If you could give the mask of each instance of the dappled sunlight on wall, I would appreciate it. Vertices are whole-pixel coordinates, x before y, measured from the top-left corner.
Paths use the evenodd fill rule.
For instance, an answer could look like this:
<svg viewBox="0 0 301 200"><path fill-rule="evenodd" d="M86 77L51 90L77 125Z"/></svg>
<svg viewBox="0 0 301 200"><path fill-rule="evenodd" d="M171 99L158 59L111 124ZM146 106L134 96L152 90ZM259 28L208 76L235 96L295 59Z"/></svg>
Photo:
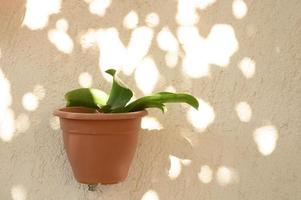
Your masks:
<svg viewBox="0 0 301 200"><path fill-rule="evenodd" d="M239 118L241 122L249 122L251 120L252 116L252 110L250 106L247 102L238 102L240 103L236 104L235 110L236 110L237 115Z"/></svg>
<svg viewBox="0 0 301 200"><path fill-rule="evenodd" d="M176 179L180 174L182 169L182 168L181 164L180 159L175 156L171 155L169 155L170 165L170 167L168 171L168 177L172 180Z"/></svg>
<svg viewBox="0 0 301 200"><path fill-rule="evenodd" d="M178 28L177 34L180 42L185 52L185 55L183 59L183 70L189 77L194 78L198 78L211 75L209 70L210 64L214 64L222 67L226 67L229 64L231 56L238 50L238 42L236 38L234 30L231 25L223 24L215 24L212 28L207 38L203 38L199 33L198 28L193 26L189 27L182 26Z"/></svg>
<svg viewBox="0 0 301 200"><path fill-rule="evenodd" d="M123 66L123 61L125 60L126 52L125 48L123 44L120 39L118 30L115 28L110 28L106 29L101 29L97 31L97 35L96 38L98 46L100 49L99 62L99 66L101 70L102 73L105 74L104 71L108 69L113 66L114 66L115 69L121 69L122 64Z"/></svg>
<svg viewBox="0 0 301 200"><path fill-rule="evenodd" d="M181 173L182 169L182 165L187 166L189 166L191 164L191 160L187 159L181 159L173 155L169 155L170 165L170 167L168 171L168 177L172 180L176 179Z"/></svg>
<svg viewBox="0 0 301 200"><path fill-rule="evenodd" d="M210 75L209 74L209 58L207 55L206 43L203 37L201 37L196 27L180 27L177 31L177 35L184 51L185 53L185 57L183 58L182 65L184 71L189 77L194 78L198 78L206 76ZM199 59L201 55L202 59Z"/></svg>
<svg viewBox="0 0 301 200"><path fill-rule="evenodd" d="M141 127L142 129L151 130L159 130L163 129L163 125L159 122L157 118L153 117L145 116L144 118L143 116L141 123Z"/></svg>
<svg viewBox="0 0 301 200"><path fill-rule="evenodd" d="M33 93L38 99L39 100L45 99L44 98L46 94L46 90L43 85L36 84L38 85L35 85L33 89Z"/></svg>
<svg viewBox="0 0 301 200"><path fill-rule="evenodd" d="M132 11L129 12L124 18L123 22L123 26L127 29L132 29L136 28L139 22L139 18L137 13L136 12L132 10Z"/></svg>
<svg viewBox="0 0 301 200"><path fill-rule="evenodd" d="M171 92L175 93L176 92L176 88L174 86L170 85L166 87L164 91L169 92Z"/></svg>
<svg viewBox="0 0 301 200"><path fill-rule="evenodd" d="M137 28L133 30L128 46L126 50L126 54L124 58L125 58L123 65L123 72L128 75L130 75L143 58L148 54L152 41L154 33L153 29L145 26L143 26Z"/></svg>
<svg viewBox="0 0 301 200"><path fill-rule="evenodd" d="M166 51L165 58L166 65L171 68L175 67L177 65L178 61L179 48L179 44L177 39L174 35L169 29L168 27L163 27L159 33L157 35L157 41L158 45L161 50Z"/></svg>
<svg viewBox="0 0 301 200"><path fill-rule="evenodd" d="M96 44L97 38L96 30L94 29L88 29L86 32L82 33L80 37L79 42L83 50L85 50L89 48L97 47L97 42Z"/></svg>
<svg viewBox="0 0 301 200"><path fill-rule="evenodd" d="M27 0L26 3L26 11L23 23L23 26L27 26L30 29L34 30L41 29L47 26L50 15L59 13L60 12L61 4L61 0Z"/></svg>
<svg viewBox="0 0 301 200"><path fill-rule="evenodd" d="M173 34L169 29L168 27L163 27L159 33L157 35L157 42L159 47L163 50L169 52L178 52L179 48L179 46L178 42L176 38Z"/></svg>
<svg viewBox="0 0 301 200"><path fill-rule="evenodd" d="M218 66L224 67L228 65L230 61L231 56L238 50L238 43L237 39L235 35L235 32L232 26L227 24L217 24L212 27L212 28L207 38L207 49L209 52L210 63L213 64L220 65Z"/></svg>
<svg viewBox="0 0 301 200"><path fill-rule="evenodd" d="M159 73L156 65L153 59L154 58L148 57L144 59L143 59L141 63L137 66L137 68L135 72L135 79L137 87L146 95L147 94L151 94L153 91L159 79Z"/></svg>
<svg viewBox="0 0 301 200"><path fill-rule="evenodd" d="M197 7L202 10L204 10L208 8L210 6L214 4L217 0L195 0L196 2Z"/></svg>
<svg viewBox="0 0 301 200"><path fill-rule="evenodd" d="M198 177L201 182L205 184L207 184L211 182L213 178L213 172L211 168L207 165L203 165L202 167L201 165L201 168L198 174Z"/></svg>
<svg viewBox="0 0 301 200"><path fill-rule="evenodd" d="M5 76L0 67L0 97L1 95L0 102L0 137L3 141L7 142L9 141L13 138L14 130L15 132L14 112L10 107L12 103L12 99L10 82L9 81Z"/></svg>
<svg viewBox="0 0 301 200"><path fill-rule="evenodd" d="M262 155L267 156L271 154L272 154L276 147L278 138L278 133L277 129L273 126L271 125L267 125L269 126L264 126L256 129L253 134L254 140L256 143L259 151Z"/></svg>
<svg viewBox="0 0 301 200"><path fill-rule="evenodd" d="M53 117L50 117L49 122L50 127L54 130L58 130L60 128L59 119L59 118L55 116L51 116Z"/></svg>
<svg viewBox="0 0 301 200"><path fill-rule="evenodd" d="M30 125L30 119L28 115L24 113L22 113L18 115L15 121L16 134L20 133L24 133L25 132L29 129Z"/></svg>
<svg viewBox="0 0 301 200"><path fill-rule="evenodd" d="M83 0L89 4L89 10L91 14L97 15L101 17L103 17L106 13L106 11L110 6L112 2L112 0Z"/></svg>
<svg viewBox="0 0 301 200"><path fill-rule="evenodd" d="M105 78L109 77L105 75L104 71L112 66L116 69L122 70L126 75L131 75L137 66L147 54L149 50L153 36L153 31L151 28L143 26L137 28L132 31L131 36L129 43L127 47L121 42L118 30L116 28L100 29L94 32L94 36L92 30L89 30L88 33L83 35L81 41L86 46L90 46L83 41L90 41L94 40L99 48L100 52L99 59L99 64L101 71Z"/></svg>
<svg viewBox="0 0 301 200"><path fill-rule="evenodd" d="M12 103L11 86L9 81L4 74L0 67L0 89L1 95L0 102L1 100L0 107L0 108L9 107Z"/></svg>
<svg viewBox="0 0 301 200"><path fill-rule="evenodd" d="M186 26L188 26L196 24L199 20L198 10L204 10L213 5L216 1L217 0L176 0L178 1L177 8L176 20L178 24Z"/></svg>
<svg viewBox="0 0 301 200"><path fill-rule="evenodd" d="M255 61L248 57L244 57L239 63L238 66L241 71L246 78L249 79L253 77L255 73L256 68L256 64Z"/></svg>
<svg viewBox="0 0 301 200"><path fill-rule="evenodd" d="M145 22L147 26L152 28L158 26L160 22L160 18L158 14L156 13L149 13L145 18Z"/></svg>
<svg viewBox="0 0 301 200"><path fill-rule="evenodd" d="M22 185L14 185L11 189L11 196L12 200L26 200L27 198L27 192L26 188Z"/></svg>
<svg viewBox="0 0 301 200"><path fill-rule="evenodd" d="M247 13L248 9L248 8L245 2L243 1L245 0L233 0L232 6L232 10L233 14L236 19L241 19L245 17Z"/></svg>
<svg viewBox="0 0 301 200"><path fill-rule="evenodd" d="M56 29L53 29L48 32L48 36L49 40L57 49L63 53L68 54L72 53L73 49L74 46L73 41L67 32L69 27L69 25L66 19L61 19L56 22Z"/></svg>
<svg viewBox="0 0 301 200"><path fill-rule="evenodd" d="M142 200L160 200L159 196L157 192L153 190L148 190L148 191L144 193L141 199Z"/></svg>
<svg viewBox="0 0 301 200"><path fill-rule="evenodd" d="M172 68L176 67L178 63L179 57L177 52L167 52L165 56L165 62L168 67Z"/></svg>
<svg viewBox="0 0 301 200"><path fill-rule="evenodd" d="M226 166L221 166L217 169L216 176L217 181L221 186L225 186L231 184L232 184L238 181L239 178L237 172L233 169Z"/></svg>
<svg viewBox="0 0 301 200"><path fill-rule="evenodd" d="M27 93L25 93L22 98L22 104L25 110L26 109L28 111L34 111L38 108L39 104L39 99L38 101L37 95L36 97L33 93L29 92Z"/></svg>
<svg viewBox="0 0 301 200"><path fill-rule="evenodd" d="M39 107L40 103L39 101L43 100L46 94L46 91L43 85L40 85L38 84L34 86L33 91L34 92L28 92L23 95L22 100L22 104L24 109L28 111L34 111Z"/></svg>
<svg viewBox="0 0 301 200"><path fill-rule="evenodd" d="M196 1L194 0L178 0L176 19L176 20L178 24L187 26L189 25L193 25L197 23L199 19L199 17L196 11Z"/></svg>
<svg viewBox="0 0 301 200"><path fill-rule="evenodd" d="M3 109L0 115L0 135L1 139L5 142L8 142L13 138L15 129L14 114L13 110L8 108L7 107L4 111Z"/></svg>
<svg viewBox="0 0 301 200"><path fill-rule="evenodd" d="M214 110L210 104L201 99L199 99L199 105L200 109L198 110L197 110L193 108L189 108L188 112L187 113L187 119L193 126L194 127L201 132L205 131L208 126L212 123L213 123L215 118L215 114Z"/></svg>
<svg viewBox="0 0 301 200"><path fill-rule="evenodd" d="M82 72L79 76L78 78L78 82L81 87L86 88L90 88L92 86L93 80L93 79L90 73L86 72Z"/></svg>

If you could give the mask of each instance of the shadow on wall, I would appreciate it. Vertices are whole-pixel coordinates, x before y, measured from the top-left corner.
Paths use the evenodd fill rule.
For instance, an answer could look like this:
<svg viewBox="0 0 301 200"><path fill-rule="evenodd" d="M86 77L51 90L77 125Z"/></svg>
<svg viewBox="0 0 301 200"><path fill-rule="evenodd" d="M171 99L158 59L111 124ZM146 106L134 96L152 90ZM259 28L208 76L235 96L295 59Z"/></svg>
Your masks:
<svg viewBox="0 0 301 200"><path fill-rule="evenodd" d="M296 157L299 151L296 146L301 144L293 132L300 131L300 113L297 108L298 98L293 97L298 93L291 87L300 81L295 54L300 47L290 46L296 42L298 31L292 32L297 24L298 17L291 19L292 13L301 9L300 2L261 2L237 0L231 1L208 0L202 1L191 0L139 1L86 0L82 1L41 0L14 1L1 0L0 59L0 199L85 199L89 198L145 200L188 199L279 199L293 191L299 198L297 172L301 163ZM137 154L127 180L117 185L100 187L101 191L90 193L74 180L63 147L58 120L51 115L55 108L64 105L63 94L68 90L78 87L100 87L107 91L110 85L104 71L112 66L121 71L121 75L127 84L134 87L137 97L161 90L191 93L199 98L200 110L196 111L185 106L169 106L169 111L164 116L158 111L151 111L149 116L143 119L141 136ZM268 9L272 4L274 8L269 14L261 13L262 9ZM288 24L287 19L293 20Z"/></svg>

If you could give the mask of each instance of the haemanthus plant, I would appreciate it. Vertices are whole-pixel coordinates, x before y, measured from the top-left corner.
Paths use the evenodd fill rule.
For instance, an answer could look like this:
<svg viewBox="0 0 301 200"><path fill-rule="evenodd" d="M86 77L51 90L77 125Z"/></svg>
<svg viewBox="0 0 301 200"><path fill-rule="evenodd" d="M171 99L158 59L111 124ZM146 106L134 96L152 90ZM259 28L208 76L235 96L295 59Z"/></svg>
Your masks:
<svg viewBox="0 0 301 200"><path fill-rule="evenodd" d="M122 113L133 112L143 110L147 108L152 108L152 107L161 109L164 113L166 110L165 103L186 103L198 110L199 104L196 98L191 95L183 93L160 92L152 94L153 95L143 97L131 102L130 101L134 93L121 81L117 75L116 70L110 69L105 72L113 77L113 81L111 89L109 96L104 92L98 89L90 88L81 88L70 91L65 94L65 98L67 102L67 107L84 107L96 109L98 111L104 113Z"/></svg>
<svg viewBox="0 0 301 200"><path fill-rule="evenodd" d="M99 89L87 88L76 89L66 93L65 98L67 101L67 107L55 110L54 114L60 117L60 123L63 134L64 145L75 177L79 182L92 186L98 183L107 184L113 184L123 181L127 177L128 171L137 147L142 116L147 115L146 108L158 108L165 112L165 103L186 103L197 109L199 105L197 99L189 94L181 93L160 92L131 101L133 93L118 77L115 69L110 69L105 72L112 76L113 80L112 87L109 95Z"/></svg>

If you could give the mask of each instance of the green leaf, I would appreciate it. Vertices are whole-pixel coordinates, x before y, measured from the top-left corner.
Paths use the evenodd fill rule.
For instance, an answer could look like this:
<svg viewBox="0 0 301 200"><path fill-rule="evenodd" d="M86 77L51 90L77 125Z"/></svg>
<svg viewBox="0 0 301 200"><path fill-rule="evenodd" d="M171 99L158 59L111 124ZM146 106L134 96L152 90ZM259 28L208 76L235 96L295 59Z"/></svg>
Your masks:
<svg viewBox="0 0 301 200"><path fill-rule="evenodd" d="M133 96L133 92L120 80L116 74L116 70L112 69L110 69L105 72L109 74L113 77L113 82L109 98L107 102L107 105L102 108L103 112L111 112L112 110L120 108L125 106Z"/></svg>
<svg viewBox="0 0 301 200"><path fill-rule="evenodd" d="M116 110L116 111L123 112L131 112L145 109L151 107L156 107L162 109L160 110L164 109L164 103L186 103L190 105L196 109L198 109L199 105L198 100L194 97L191 95L183 93L160 92L149 96L146 96L136 100L125 107L126 108Z"/></svg>
<svg viewBox="0 0 301 200"><path fill-rule="evenodd" d="M146 102L143 104L137 105L137 107L134 107L136 108L130 111L125 111L128 109L125 107L121 107L123 108L116 109L111 112L115 113L130 112L132 112L142 110L146 108L158 108L163 112L161 113L165 113L167 110L164 104L163 103L155 102Z"/></svg>
<svg viewBox="0 0 301 200"><path fill-rule="evenodd" d="M108 99L108 95L104 92L100 90L91 88L81 88L73 90L65 94L65 98L67 102L67 107L72 107L76 106L92 108L99 108L105 105Z"/></svg>

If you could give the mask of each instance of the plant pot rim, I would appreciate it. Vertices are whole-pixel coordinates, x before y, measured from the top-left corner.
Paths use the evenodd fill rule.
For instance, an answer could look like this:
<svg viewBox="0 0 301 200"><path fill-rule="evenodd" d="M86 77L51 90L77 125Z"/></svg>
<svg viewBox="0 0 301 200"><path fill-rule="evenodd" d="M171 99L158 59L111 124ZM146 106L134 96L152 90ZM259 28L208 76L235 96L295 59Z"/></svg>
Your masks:
<svg viewBox="0 0 301 200"><path fill-rule="evenodd" d="M81 107L64 107L54 111L53 114L61 118L71 119L86 120L110 120L129 119L141 117L147 115L147 111L145 110L123 113L100 113L93 109Z"/></svg>

